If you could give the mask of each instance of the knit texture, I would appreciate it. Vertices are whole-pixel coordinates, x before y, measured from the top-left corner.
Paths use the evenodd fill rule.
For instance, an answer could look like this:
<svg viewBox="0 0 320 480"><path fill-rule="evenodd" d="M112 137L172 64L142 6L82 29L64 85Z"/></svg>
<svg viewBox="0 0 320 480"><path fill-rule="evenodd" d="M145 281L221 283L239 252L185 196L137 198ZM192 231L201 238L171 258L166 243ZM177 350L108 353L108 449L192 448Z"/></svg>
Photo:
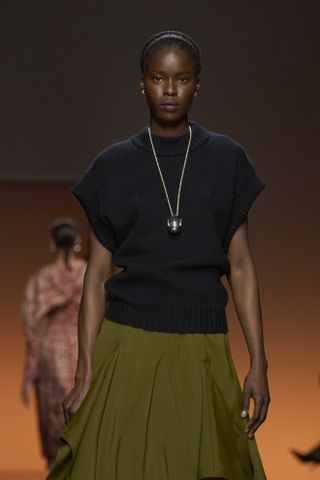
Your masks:
<svg viewBox="0 0 320 480"><path fill-rule="evenodd" d="M227 254L232 237L239 226L245 219L254 200L265 186L242 146L230 137L210 131L198 123L191 120L192 139L182 184L179 213L182 218L182 231L174 236L167 229L167 222L170 212L157 165L152 152L147 126L131 137L108 147L97 156L71 191L83 206L96 237L105 248L112 252L114 263L123 270L106 280L105 287L111 299L104 316L113 321L149 330L173 332L205 332L228 333L228 328L225 309L228 301L228 293L220 278L231 270ZM154 145L173 211L175 212L180 178L189 138L189 133L180 136L168 137L152 135Z"/></svg>

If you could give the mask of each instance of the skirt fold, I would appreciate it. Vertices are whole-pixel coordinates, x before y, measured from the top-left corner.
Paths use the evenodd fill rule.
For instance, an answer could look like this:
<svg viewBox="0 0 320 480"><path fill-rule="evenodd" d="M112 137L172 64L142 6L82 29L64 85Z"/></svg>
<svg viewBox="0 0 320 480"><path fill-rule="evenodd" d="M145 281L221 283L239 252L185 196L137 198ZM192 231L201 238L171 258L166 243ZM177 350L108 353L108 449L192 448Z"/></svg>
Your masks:
<svg viewBox="0 0 320 480"><path fill-rule="evenodd" d="M61 445L58 451L55 463L45 480L200 480L204 478L223 478L229 480L266 480L255 438L249 439L243 429L248 420L240 417L242 393L232 358L227 334L183 334L151 331L139 329L105 319L95 344L93 376L89 391L75 414L60 436Z"/></svg>

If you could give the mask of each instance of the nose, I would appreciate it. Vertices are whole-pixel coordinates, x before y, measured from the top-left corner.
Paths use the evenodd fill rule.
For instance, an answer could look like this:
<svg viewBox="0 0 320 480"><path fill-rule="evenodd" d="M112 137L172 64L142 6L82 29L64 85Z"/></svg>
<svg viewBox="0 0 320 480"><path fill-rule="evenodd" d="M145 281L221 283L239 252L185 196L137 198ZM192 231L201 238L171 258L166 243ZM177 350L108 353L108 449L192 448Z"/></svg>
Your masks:
<svg viewBox="0 0 320 480"><path fill-rule="evenodd" d="M169 95L176 95L176 85L174 81L175 80L169 79L168 80L165 84L165 93Z"/></svg>

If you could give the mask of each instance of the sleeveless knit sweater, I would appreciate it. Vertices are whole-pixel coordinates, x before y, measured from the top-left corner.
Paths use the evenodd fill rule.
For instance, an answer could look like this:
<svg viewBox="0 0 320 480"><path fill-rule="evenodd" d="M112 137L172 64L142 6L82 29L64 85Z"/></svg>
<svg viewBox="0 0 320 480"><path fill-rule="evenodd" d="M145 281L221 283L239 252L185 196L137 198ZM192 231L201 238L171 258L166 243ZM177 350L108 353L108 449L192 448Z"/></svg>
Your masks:
<svg viewBox="0 0 320 480"><path fill-rule="evenodd" d="M255 198L265 186L264 181L260 178L242 146L230 137L210 131L198 123L191 120L192 138L182 185L179 212L182 219L182 231L176 235L167 231L167 222L170 212L158 169L153 154L146 126L132 137L111 145L98 155L71 191L83 206L96 237L105 248L112 252L114 263L123 269L109 278L104 285L111 299L104 316L109 320L149 330L184 333L189 332L228 333L228 328L225 309L229 295L220 278L231 270L227 252L233 234L245 218ZM174 214L176 210L178 188L189 137L189 133L181 136L169 137L152 135L155 148Z"/></svg>

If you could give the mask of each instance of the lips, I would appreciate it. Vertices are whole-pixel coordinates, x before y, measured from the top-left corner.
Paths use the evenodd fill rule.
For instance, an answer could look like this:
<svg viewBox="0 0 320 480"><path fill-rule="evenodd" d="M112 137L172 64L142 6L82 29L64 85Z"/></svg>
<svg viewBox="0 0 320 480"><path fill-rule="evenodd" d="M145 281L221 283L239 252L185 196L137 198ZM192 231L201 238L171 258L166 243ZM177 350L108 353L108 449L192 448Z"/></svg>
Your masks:
<svg viewBox="0 0 320 480"><path fill-rule="evenodd" d="M165 101L167 102L163 102L162 105L165 106L178 106L178 103L171 101Z"/></svg>
<svg viewBox="0 0 320 480"><path fill-rule="evenodd" d="M162 109L168 112L173 111L174 111L178 108L179 104L173 101L166 101L161 104Z"/></svg>

